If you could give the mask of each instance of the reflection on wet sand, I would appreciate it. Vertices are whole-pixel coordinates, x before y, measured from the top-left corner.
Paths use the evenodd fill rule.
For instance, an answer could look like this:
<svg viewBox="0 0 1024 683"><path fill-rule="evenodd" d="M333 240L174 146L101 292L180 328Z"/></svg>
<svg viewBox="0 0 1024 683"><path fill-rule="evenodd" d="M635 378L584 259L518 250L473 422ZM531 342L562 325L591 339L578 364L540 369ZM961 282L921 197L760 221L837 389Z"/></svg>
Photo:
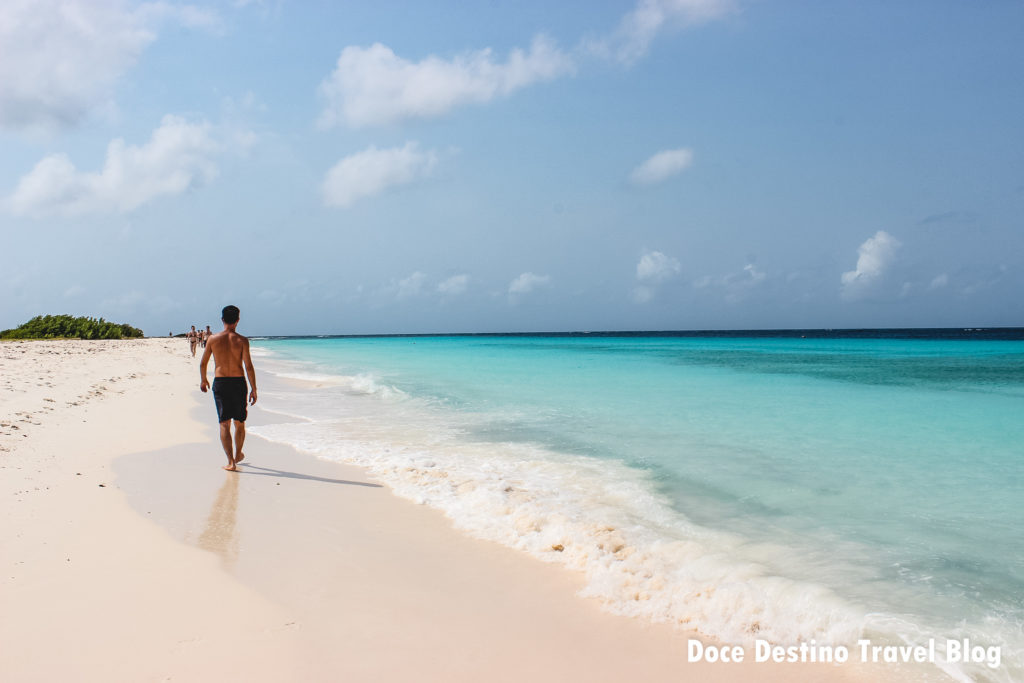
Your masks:
<svg viewBox="0 0 1024 683"><path fill-rule="evenodd" d="M232 568L238 556L239 547L236 526L239 485L239 475L234 473L228 473L223 484L219 490L211 508L204 530L198 540L199 547L218 554L227 568Z"/></svg>

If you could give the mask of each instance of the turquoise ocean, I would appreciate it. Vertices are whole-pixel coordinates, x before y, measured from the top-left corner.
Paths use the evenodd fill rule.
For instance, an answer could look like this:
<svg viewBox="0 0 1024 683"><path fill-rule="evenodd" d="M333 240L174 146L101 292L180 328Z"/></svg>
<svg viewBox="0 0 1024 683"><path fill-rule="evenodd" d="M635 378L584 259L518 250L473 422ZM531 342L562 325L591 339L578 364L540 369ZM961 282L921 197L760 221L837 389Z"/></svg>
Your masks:
<svg viewBox="0 0 1024 683"><path fill-rule="evenodd" d="M399 495L442 510L462 530L585 573L585 595L599 599L610 611L689 627L727 642L750 643L755 637L780 643L854 644L864 637L876 644L939 643L939 658L929 679L1024 681L1024 335L938 330L909 333L697 335L544 335L257 339L254 343L257 369L282 379L260 395L269 422L249 431L324 458L363 465ZM945 639L966 639L971 647L1000 648L1000 665L943 661Z"/></svg>

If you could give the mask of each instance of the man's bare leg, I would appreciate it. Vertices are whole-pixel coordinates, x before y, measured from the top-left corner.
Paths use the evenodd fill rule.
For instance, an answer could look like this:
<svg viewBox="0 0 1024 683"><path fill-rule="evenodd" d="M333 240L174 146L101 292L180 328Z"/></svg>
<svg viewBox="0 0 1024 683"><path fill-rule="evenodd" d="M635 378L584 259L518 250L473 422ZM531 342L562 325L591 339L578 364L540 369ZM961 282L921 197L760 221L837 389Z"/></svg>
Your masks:
<svg viewBox="0 0 1024 683"><path fill-rule="evenodd" d="M235 448L233 463L236 464L241 462L245 457L242 451L246 433L245 430L245 423L240 421L234 420L235 430L234 436Z"/></svg>
<svg viewBox="0 0 1024 683"><path fill-rule="evenodd" d="M222 468L229 471L236 471L235 460L233 457L232 438L230 429L231 421L227 420L219 423L220 431L220 439L225 453L228 459L228 465Z"/></svg>

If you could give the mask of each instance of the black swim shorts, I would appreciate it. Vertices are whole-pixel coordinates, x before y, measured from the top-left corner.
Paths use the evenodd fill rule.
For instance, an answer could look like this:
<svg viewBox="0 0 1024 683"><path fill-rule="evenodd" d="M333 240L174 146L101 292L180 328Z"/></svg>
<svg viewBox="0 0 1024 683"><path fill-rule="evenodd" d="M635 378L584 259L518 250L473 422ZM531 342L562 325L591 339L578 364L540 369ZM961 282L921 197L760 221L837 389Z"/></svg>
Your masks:
<svg viewBox="0 0 1024 683"><path fill-rule="evenodd" d="M222 423L229 420L245 421L247 416L247 385L245 377L215 377L212 386L212 390L216 405L218 416L218 421Z"/></svg>

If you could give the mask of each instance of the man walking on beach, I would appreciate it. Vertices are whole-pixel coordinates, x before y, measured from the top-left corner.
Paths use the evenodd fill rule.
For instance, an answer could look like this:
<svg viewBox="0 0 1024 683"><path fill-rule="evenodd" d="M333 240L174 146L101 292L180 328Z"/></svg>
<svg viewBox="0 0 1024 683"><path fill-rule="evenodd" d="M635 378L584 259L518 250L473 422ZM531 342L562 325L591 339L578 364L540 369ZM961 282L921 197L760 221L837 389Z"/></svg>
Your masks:
<svg viewBox="0 0 1024 683"><path fill-rule="evenodd" d="M239 320L240 311L236 306L228 305L222 311L223 331L210 337L200 363L201 391L206 392L210 385L207 379L207 367L212 352L215 362L215 378L212 386L220 427L220 439L229 463L224 470L237 471L237 465L245 458L242 450L245 437L245 421L247 416L246 377L251 388L248 394L248 405L254 405L257 399L255 375L250 355L249 340L235 331ZM230 423L234 422L234 445L232 441Z"/></svg>

